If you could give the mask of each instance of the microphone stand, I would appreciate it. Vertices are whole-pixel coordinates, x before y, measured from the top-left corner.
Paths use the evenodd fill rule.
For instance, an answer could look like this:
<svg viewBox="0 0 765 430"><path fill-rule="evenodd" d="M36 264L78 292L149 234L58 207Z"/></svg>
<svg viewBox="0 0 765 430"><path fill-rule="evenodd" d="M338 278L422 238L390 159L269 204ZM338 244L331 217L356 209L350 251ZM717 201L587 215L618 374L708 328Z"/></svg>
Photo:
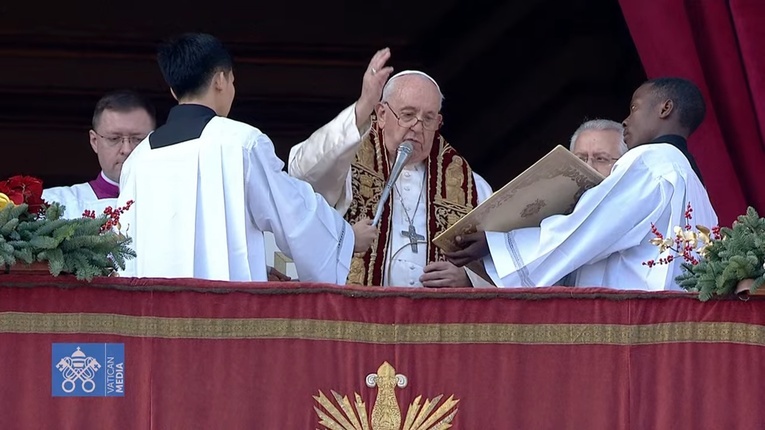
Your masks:
<svg viewBox="0 0 765 430"><path fill-rule="evenodd" d="M413 144L409 141L404 141L397 149L397 154L396 159L392 168L390 176L383 189L376 211L375 216L372 222L372 226L376 227L379 222L384 210L384 206L396 181L413 150Z"/></svg>

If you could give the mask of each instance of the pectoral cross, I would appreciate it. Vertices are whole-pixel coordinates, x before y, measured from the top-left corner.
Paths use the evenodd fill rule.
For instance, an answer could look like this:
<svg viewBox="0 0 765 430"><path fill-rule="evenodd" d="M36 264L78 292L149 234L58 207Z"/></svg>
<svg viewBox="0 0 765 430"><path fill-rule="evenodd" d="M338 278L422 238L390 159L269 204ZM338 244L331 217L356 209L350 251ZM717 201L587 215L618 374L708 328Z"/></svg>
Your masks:
<svg viewBox="0 0 765 430"><path fill-rule="evenodd" d="M417 242L426 239L423 235L418 234L413 224L410 224L408 230L401 231L401 234L409 239L411 248L413 253L418 253Z"/></svg>

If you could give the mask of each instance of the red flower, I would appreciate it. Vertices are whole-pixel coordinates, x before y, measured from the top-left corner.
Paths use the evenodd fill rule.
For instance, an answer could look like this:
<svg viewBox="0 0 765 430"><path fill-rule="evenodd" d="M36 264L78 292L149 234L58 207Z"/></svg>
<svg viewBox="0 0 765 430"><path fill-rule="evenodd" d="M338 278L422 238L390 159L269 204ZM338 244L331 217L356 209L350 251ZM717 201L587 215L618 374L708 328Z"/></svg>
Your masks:
<svg viewBox="0 0 765 430"><path fill-rule="evenodd" d="M36 213L45 207L45 203L42 198L43 186L42 181L34 177L17 175L10 178L4 181L0 181L0 193L6 194L13 203L17 205L24 203L28 204L28 211L31 213Z"/></svg>

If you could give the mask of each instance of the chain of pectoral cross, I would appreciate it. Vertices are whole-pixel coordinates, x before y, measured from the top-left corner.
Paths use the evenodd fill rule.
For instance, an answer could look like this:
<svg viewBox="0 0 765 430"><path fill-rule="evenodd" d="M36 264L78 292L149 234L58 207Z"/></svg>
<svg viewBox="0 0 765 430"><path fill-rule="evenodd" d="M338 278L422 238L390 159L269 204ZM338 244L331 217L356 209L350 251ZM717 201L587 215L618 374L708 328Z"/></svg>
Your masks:
<svg viewBox="0 0 765 430"><path fill-rule="evenodd" d="M425 188L426 172L424 172L422 184L415 208L411 217L408 212L402 195L398 189L397 184L394 184L395 189L399 196L399 199L404 210L409 226L407 230L402 230L401 234L409 239L410 244L413 253L418 253L418 242L423 241L425 236L418 234L414 225L414 217L416 214Z"/></svg>

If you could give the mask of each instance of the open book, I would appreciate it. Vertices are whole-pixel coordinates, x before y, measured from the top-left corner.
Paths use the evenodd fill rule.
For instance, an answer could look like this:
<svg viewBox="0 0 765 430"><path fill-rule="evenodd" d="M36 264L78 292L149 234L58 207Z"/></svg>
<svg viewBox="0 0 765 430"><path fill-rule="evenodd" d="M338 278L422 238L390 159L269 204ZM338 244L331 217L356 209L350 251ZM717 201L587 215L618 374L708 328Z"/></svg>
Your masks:
<svg viewBox="0 0 765 430"><path fill-rule="evenodd" d="M570 213L583 193L603 180L603 176L586 163L562 146L558 145L546 155L500 189L449 228L433 239L433 244L446 251L454 251L460 249L455 240L456 236L477 231L490 231L505 232L519 228L539 226L543 219L552 215ZM474 261L466 266L488 281L492 282L480 262Z"/></svg>

